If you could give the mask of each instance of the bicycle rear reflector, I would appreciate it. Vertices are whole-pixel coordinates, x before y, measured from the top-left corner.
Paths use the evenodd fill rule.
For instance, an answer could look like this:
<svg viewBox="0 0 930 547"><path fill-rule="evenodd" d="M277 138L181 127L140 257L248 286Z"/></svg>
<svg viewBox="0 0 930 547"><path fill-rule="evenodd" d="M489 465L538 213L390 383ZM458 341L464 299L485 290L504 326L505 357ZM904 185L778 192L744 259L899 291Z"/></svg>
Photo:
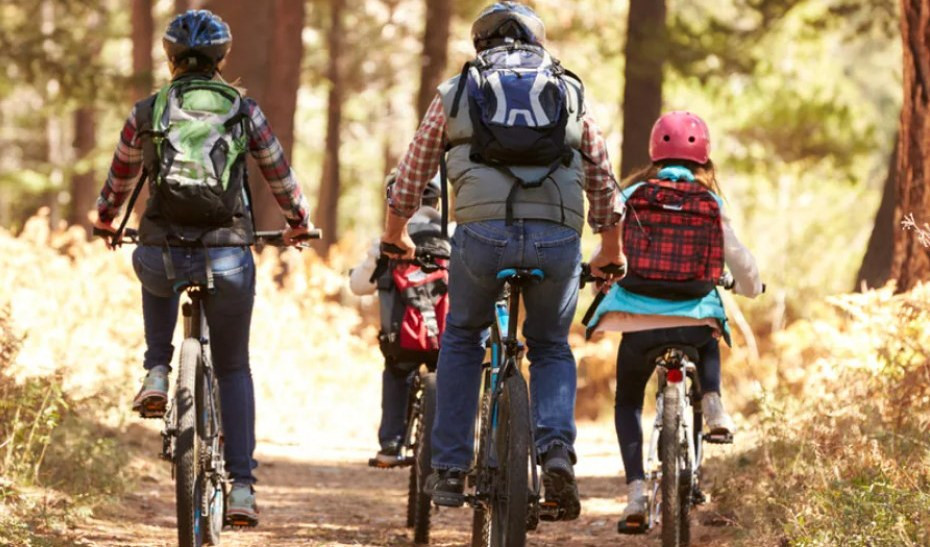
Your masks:
<svg viewBox="0 0 930 547"><path fill-rule="evenodd" d="M670 383L678 383L682 382L683 378L683 373L681 369L669 369L667 372L667 381Z"/></svg>

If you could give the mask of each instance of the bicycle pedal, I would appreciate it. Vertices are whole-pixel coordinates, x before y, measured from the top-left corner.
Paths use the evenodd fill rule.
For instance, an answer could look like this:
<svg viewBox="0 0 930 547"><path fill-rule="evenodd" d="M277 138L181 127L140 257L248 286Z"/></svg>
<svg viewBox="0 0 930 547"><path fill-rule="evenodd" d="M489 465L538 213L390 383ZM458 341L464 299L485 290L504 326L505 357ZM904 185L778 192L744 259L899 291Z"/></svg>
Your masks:
<svg viewBox="0 0 930 547"><path fill-rule="evenodd" d="M557 502L551 501L545 501L539 504L539 519L543 521L550 522L561 520L564 511Z"/></svg>
<svg viewBox="0 0 930 547"><path fill-rule="evenodd" d="M705 443L712 444L732 444L734 440L734 437L732 433L714 433L710 433L704 434L703 439Z"/></svg>
<svg viewBox="0 0 930 547"><path fill-rule="evenodd" d="M648 533L649 527L645 521L633 520L622 520L618 522L618 533L626 535L639 535Z"/></svg>

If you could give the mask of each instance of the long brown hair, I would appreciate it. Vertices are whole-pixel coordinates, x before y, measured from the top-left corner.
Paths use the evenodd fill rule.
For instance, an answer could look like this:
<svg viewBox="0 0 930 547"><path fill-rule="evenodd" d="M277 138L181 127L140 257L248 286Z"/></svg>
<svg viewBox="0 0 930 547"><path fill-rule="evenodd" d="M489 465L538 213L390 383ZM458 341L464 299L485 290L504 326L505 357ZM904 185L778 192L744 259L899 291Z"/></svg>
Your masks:
<svg viewBox="0 0 930 547"><path fill-rule="evenodd" d="M699 164L694 162L682 160L662 160L641 168L635 171L621 181L621 188L625 189L638 182L643 182L656 179L660 171L665 168L671 166L679 166L684 167L690 170L694 176L696 181L704 187L722 197L722 193L716 178L716 170L712 160L708 159L707 163Z"/></svg>

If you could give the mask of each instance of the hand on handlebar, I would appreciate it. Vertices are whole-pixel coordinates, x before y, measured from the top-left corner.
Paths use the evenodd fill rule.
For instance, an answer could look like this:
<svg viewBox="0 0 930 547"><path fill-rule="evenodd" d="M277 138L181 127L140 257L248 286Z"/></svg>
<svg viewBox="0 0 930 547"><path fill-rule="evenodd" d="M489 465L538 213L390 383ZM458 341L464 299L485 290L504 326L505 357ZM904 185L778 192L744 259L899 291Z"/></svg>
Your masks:
<svg viewBox="0 0 930 547"><path fill-rule="evenodd" d="M380 248L382 254L394 259L411 260L415 258L416 246L405 229L403 232L396 236L386 233L382 235Z"/></svg>
<svg viewBox="0 0 930 547"><path fill-rule="evenodd" d="M306 226L300 226L296 227L290 227L282 233L282 239L286 246L298 246L298 244L313 238L311 232L311 228Z"/></svg>
<svg viewBox="0 0 930 547"><path fill-rule="evenodd" d="M110 222L105 222L98 218L94 223L93 228L93 232L95 236L99 236L104 238L108 249L114 249L115 245L114 238L117 231Z"/></svg>
<svg viewBox="0 0 930 547"><path fill-rule="evenodd" d="M621 250L616 253L605 253L599 248L589 263L590 270L593 277L599 280L599 290L606 290L615 282L620 280L626 275L627 267L626 257Z"/></svg>

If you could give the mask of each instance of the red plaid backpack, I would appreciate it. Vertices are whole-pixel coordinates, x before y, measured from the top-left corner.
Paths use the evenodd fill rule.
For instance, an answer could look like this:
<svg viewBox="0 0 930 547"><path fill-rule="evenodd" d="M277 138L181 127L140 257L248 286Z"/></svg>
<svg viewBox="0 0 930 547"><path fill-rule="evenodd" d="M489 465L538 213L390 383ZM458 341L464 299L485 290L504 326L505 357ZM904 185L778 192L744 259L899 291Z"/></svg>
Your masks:
<svg viewBox="0 0 930 547"><path fill-rule="evenodd" d="M718 201L710 191L694 182L662 180L652 180L636 187L626 202L627 212L623 227L623 241L629 272L619 285L634 293L669 300L685 300L703 297L714 289L724 270L724 254L722 217Z"/></svg>

